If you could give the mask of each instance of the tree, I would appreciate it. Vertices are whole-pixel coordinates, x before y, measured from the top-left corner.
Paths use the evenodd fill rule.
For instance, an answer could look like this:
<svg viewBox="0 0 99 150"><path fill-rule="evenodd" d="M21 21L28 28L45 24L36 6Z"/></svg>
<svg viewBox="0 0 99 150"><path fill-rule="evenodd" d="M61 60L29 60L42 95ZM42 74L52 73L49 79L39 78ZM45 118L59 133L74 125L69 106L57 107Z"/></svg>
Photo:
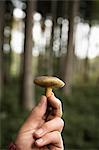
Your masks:
<svg viewBox="0 0 99 150"><path fill-rule="evenodd" d="M88 57L88 53L90 49L89 48L90 40L91 28L93 24L97 24L99 21L99 14L98 16L99 12L99 1L95 0L96 1L87 1L83 0L85 1L81 1L81 6L83 6L79 9L81 9L80 11L80 15L84 20L85 23L86 21L89 25L89 31L87 36L88 40L88 44L87 49L86 58L84 60L84 68L83 79L86 84L89 80L89 69L90 63Z"/></svg>
<svg viewBox="0 0 99 150"><path fill-rule="evenodd" d="M56 22L57 12L57 3L58 5L57 0L54 0L56 1L51 0L51 9L52 19L53 23L51 28L52 28L51 34L51 38L50 43L46 48L47 60L47 66L48 68L47 69L48 75L53 75L54 71L54 67L53 69L54 65L53 67L54 63L53 58L54 60L53 53L53 43L54 37L53 39L54 35L54 30L56 26Z"/></svg>
<svg viewBox="0 0 99 150"><path fill-rule="evenodd" d="M73 65L74 49L74 21L75 17L77 14L79 6L79 1L77 0L73 0L75 1L70 1L69 4L69 18L68 16L69 23L68 36L67 51L65 59L65 67L64 80L66 84L66 86L64 88L64 93L68 95L69 93L70 95L71 89L71 85L73 70Z"/></svg>
<svg viewBox="0 0 99 150"><path fill-rule="evenodd" d="M3 59L3 48L4 34L4 22L5 8L5 1L0 1L0 15L1 13L0 22L0 106L1 108L1 103L3 88L3 61L2 63ZM0 131L1 129L1 122L0 124ZM0 141L0 147L1 145L1 139ZM0 140L1 138L1 133L0 135Z"/></svg>
<svg viewBox="0 0 99 150"><path fill-rule="evenodd" d="M32 47L33 45L32 40L32 36L33 20L33 12L35 8L35 4L36 2L32 0L31 0L27 1L26 15L25 26L25 37L24 50L23 71L23 85L22 100L22 105L25 109L30 110L33 106L34 103L32 99L33 97L34 99L33 94L33 82L32 67Z"/></svg>
<svg viewBox="0 0 99 150"><path fill-rule="evenodd" d="M13 16L12 18L13 14L13 8L14 8L11 2L12 1L6 1L6 5L5 20L5 29L3 30L5 30L4 34L5 32L4 37L4 45L7 44L8 46L8 51L9 52L5 53L6 49L4 49L4 60L5 58L6 62L4 62L4 79L6 82L10 81L10 75L11 71L10 73L11 69L12 59L12 55L11 40L11 34L12 24Z"/></svg>
<svg viewBox="0 0 99 150"><path fill-rule="evenodd" d="M2 94L3 84L3 65L2 67L3 63L2 60L3 62L3 45L4 31L4 21L5 7L5 1L0 1L0 13L2 17L0 17L0 103L1 101Z"/></svg>

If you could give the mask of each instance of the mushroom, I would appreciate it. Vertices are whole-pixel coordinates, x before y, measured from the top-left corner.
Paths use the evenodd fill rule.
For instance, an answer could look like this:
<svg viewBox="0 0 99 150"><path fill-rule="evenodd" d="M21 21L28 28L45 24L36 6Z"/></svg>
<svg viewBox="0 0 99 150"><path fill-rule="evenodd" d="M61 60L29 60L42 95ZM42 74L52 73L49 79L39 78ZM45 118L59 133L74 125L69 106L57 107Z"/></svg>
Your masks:
<svg viewBox="0 0 99 150"><path fill-rule="evenodd" d="M63 81L56 77L48 76L38 76L40 77L36 77L34 80L34 83L40 86L45 88L45 94L48 98L50 96L52 92L52 88L60 88L64 86L65 84Z"/></svg>

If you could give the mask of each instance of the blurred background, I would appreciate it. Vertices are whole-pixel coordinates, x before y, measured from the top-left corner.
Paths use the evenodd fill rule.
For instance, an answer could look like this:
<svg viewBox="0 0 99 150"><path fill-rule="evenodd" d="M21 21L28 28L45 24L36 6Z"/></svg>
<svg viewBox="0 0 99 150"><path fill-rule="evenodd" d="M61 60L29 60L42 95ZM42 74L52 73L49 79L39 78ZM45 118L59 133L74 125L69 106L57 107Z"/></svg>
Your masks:
<svg viewBox="0 0 99 150"><path fill-rule="evenodd" d="M18 130L31 109L38 101L40 96L45 93L43 89L34 85L33 81L36 76L41 75L51 75L56 76L63 80L67 85L63 88L55 91L56 96L62 101L63 107L63 118L65 121L65 125L63 135L65 149L72 150L76 149L91 150L99 150L99 0L89 0L91 1L83 0L36 0L4 0L0 2L0 149L5 150L10 142L14 140Z"/></svg>

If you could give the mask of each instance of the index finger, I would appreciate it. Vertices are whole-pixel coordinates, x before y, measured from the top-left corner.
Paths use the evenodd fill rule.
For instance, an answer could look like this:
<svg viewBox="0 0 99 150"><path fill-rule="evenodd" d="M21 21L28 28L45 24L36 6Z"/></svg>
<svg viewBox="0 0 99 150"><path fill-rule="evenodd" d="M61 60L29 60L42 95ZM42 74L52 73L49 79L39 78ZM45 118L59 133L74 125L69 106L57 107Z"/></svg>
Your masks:
<svg viewBox="0 0 99 150"><path fill-rule="evenodd" d="M60 100L53 95L55 94L51 95L52 96L48 97L48 102L52 107L54 111L54 115L58 117L62 117L62 105Z"/></svg>

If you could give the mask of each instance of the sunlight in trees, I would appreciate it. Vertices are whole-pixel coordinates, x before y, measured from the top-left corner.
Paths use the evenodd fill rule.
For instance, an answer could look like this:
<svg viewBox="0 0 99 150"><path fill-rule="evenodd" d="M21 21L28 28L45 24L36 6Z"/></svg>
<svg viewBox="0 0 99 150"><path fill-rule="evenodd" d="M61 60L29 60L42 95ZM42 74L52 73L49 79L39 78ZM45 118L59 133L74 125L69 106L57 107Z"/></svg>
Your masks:
<svg viewBox="0 0 99 150"><path fill-rule="evenodd" d="M17 8L16 7L13 11L13 16L17 19L21 19L25 18L25 14L21 9Z"/></svg>
<svg viewBox="0 0 99 150"><path fill-rule="evenodd" d="M40 13L36 12L33 16L34 21L38 21L36 22L40 21L42 17Z"/></svg>
<svg viewBox="0 0 99 150"><path fill-rule="evenodd" d="M33 25L33 34L32 32L34 44L32 53L33 53L34 56L38 56L39 54L39 52L43 46L43 36L40 22L42 17L40 13L35 13L33 17L34 22ZM45 43L44 46L45 48Z"/></svg>
<svg viewBox="0 0 99 150"><path fill-rule="evenodd" d="M92 26L91 31L90 43L89 48L89 53L88 54L89 58L96 58L94 57L99 56L99 25L95 25L97 26Z"/></svg>
<svg viewBox="0 0 99 150"><path fill-rule="evenodd" d="M97 46L99 43L99 39L98 41L99 37L99 26L95 25L92 26L91 29L89 29L89 25L86 23L79 23L77 26L76 39L76 41L75 48L76 46L75 51L76 55L81 58L85 58L86 56L87 55L88 55L89 56L87 57L91 59L97 57L95 56L99 56L99 47ZM89 46L88 43L88 34L89 30L91 30L91 33L89 39ZM87 49L88 50L88 54L87 53Z"/></svg>
<svg viewBox="0 0 99 150"><path fill-rule="evenodd" d="M44 23L45 25L45 32L44 33L46 41L46 45L49 46L50 44L51 36L52 30L52 26L53 24L51 19L47 18Z"/></svg>
<svg viewBox="0 0 99 150"><path fill-rule="evenodd" d="M75 35L75 53L78 57L83 58L85 58L87 54L87 50L89 46L88 54L88 58L94 58L99 55L99 34L99 28L97 25L93 25L91 28L90 43L88 47L88 38L89 26L87 23L79 22L77 25L77 27ZM51 34L52 30L52 26L53 24L51 19L45 19L44 21L45 27L45 31L42 30L42 25L41 20L42 22L42 17L40 13L36 12L33 17L34 22L33 29L33 39L34 43L33 50L33 54L34 56L38 56L40 52L43 53L45 53L45 47L50 44ZM57 19L57 25L54 30L53 48L53 52L54 50L56 56L62 55L60 54L62 53L66 53L67 42L68 34L68 20L60 17L60 18ZM12 49L17 53L21 53L23 48L23 43L24 35L23 31L18 30L18 28L17 28L13 30L12 31L12 42L11 40ZM15 8L13 12L13 17L14 15L15 20L20 19L19 22L22 22L22 20L25 16L25 14L21 9ZM8 47L6 43L5 48L7 51L8 49ZM19 27L22 28L22 26Z"/></svg>

